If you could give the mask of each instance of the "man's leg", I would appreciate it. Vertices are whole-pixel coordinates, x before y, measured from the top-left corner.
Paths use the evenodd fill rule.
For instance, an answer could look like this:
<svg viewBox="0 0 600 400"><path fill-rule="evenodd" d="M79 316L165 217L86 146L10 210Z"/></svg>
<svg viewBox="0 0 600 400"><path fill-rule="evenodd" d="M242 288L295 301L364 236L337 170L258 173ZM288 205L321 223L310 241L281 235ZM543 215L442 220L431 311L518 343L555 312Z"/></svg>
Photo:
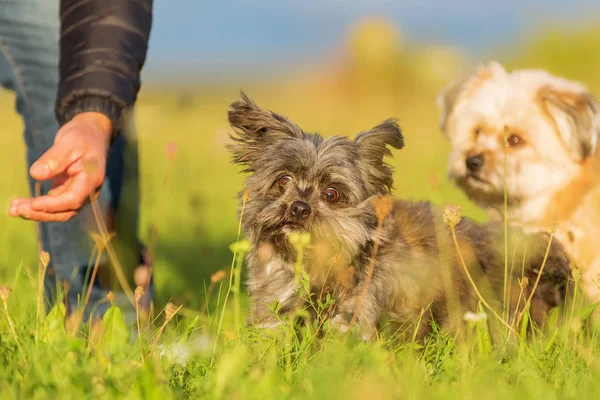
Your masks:
<svg viewBox="0 0 600 400"><path fill-rule="evenodd" d="M15 90L17 97L17 110L23 118L25 129L24 135L27 148L27 161L29 166L51 147L58 128L54 113L54 104L58 85L59 35L59 13L58 0L0 0L0 80L5 87ZM89 263L93 263L92 254L94 243L88 232L97 230L92 208L88 205L68 223L43 223L39 225L42 249L48 252L51 258L46 279L47 295L53 299L56 293L55 288L63 282L68 282L67 307L71 310L81 304L87 292L85 279ZM137 238L137 204L133 207L134 213L117 213L123 183L128 185L128 194L137 192L137 148L137 142L128 143L127 138L133 134L128 133L121 136L110 149L107 170L107 178L100 193L99 202L109 228L116 225L112 217L116 216L120 227L126 233L117 232L122 248L128 249L130 254L139 254L139 248L131 249L131 243L138 244L133 238ZM89 317L91 310L96 315L101 316L109 305L105 298L110 288L102 287L97 279L92 290L85 317ZM137 260L130 256L125 268L128 278ZM50 188L50 182L41 182L40 189L41 194L47 193ZM122 168L127 163L135 166L133 176ZM102 269L108 268L108 259L105 254L101 259ZM31 193L35 194L36 183L29 177ZM124 296L116 296L118 301ZM128 159L130 155L134 156L133 160Z"/></svg>

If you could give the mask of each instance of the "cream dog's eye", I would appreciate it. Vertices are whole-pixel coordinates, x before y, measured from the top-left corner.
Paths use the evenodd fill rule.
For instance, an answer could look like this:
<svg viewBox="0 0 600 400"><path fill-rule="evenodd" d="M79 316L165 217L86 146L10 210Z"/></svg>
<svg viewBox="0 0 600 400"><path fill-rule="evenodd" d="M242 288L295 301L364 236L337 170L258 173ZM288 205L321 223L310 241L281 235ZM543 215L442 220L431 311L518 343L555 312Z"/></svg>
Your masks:
<svg viewBox="0 0 600 400"><path fill-rule="evenodd" d="M508 147L517 147L521 146L525 144L525 142L522 137L516 134L512 134L508 137L506 145Z"/></svg>

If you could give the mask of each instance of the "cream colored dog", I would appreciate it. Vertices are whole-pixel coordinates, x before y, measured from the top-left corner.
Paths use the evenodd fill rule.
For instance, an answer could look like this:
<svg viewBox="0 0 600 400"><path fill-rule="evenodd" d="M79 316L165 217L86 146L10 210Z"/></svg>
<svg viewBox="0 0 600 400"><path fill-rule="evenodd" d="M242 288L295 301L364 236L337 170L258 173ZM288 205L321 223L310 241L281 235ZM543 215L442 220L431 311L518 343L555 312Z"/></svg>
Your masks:
<svg viewBox="0 0 600 400"><path fill-rule="evenodd" d="M519 70L509 73L495 61L481 67L471 76L442 90L437 99L441 112L441 128L450 140L452 147L448 167L449 177L476 203L490 211L490 216L502 217L504 208L504 192L506 187L509 222L520 224L529 231L544 230L558 223L557 237L570 252L582 274L581 286L590 301L600 301L600 187L598 179L598 143L600 135L600 106L583 84L553 76L542 70Z"/></svg>

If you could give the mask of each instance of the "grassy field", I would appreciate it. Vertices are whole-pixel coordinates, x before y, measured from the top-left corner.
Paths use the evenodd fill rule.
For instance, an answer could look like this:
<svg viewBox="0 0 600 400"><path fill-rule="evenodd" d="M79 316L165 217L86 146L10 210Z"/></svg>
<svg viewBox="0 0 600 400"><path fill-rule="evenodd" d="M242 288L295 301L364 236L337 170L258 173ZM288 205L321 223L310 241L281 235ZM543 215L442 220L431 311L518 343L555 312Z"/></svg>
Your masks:
<svg viewBox="0 0 600 400"><path fill-rule="evenodd" d="M0 291L6 301L0 305L0 392L3 398L221 398L300 399L304 398L499 399L596 399L600 390L599 342L594 332L581 331L577 311L566 326L551 326L549 332L537 334L528 342L514 339L491 345L483 323L474 323L466 342L455 342L445 333L439 333L422 349L415 344L391 345L383 340L368 344L330 332L320 339L309 326L300 340L289 326L271 335L235 325L234 293L224 302L230 287L229 276L215 284L207 307L205 301L211 275L232 265L231 244L235 242L238 227L236 195L242 188L244 178L230 162L224 146L228 142L227 109L242 88L261 105L285 114L309 131L353 136L389 117L398 117L406 138L406 147L394 155L396 197L431 200L439 204L460 204L464 214L482 220L485 215L447 181L445 170L448 144L439 131L435 95L441 84L450 78L441 67L454 65L444 52L414 53L388 64L357 65L315 72L281 75L267 83L250 80L231 86L143 87L136 116L140 144L142 194L140 236L147 242L152 225L159 231L156 253L157 312L170 302L181 309L158 313L152 322L142 318L142 335L133 335L134 327L123 323L117 307L96 327L84 325L77 335L58 307L46 317L37 317L38 284L35 225L31 222L10 219L0 212L0 285L10 285L12 292ZM550 35L524 57L507 59L508 65L536 65L583 80L599 90L597 55L577 39ZM0 202L6 209L12 196L28 195L20 119L15 113L12 93L0 93L1 140L5 153L0 159L3 183L0 189ZM569 63L569 49L583 59L594 53L594 63ZM170 165L166 147L174 143L178 152ZM242 290L239 313L246 315L246 298ZM554 48L556 57L549 56L539 48ZM164 178L171 167L170 179Z"/></svg>

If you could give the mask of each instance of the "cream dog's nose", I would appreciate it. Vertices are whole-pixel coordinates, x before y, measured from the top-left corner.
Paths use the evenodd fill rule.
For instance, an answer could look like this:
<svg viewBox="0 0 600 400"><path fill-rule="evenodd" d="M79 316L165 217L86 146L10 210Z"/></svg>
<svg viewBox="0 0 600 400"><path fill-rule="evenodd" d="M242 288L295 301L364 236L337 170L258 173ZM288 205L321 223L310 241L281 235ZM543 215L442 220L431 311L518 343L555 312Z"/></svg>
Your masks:
<svg viewBox="0 0 600 400"><path fill-rule="evenodd" d="M467 169L471 172L477 172L480 170L484 163L484 158L482 154L477 154L472 156L471 156L466 159L466 163Z"/></svg>

